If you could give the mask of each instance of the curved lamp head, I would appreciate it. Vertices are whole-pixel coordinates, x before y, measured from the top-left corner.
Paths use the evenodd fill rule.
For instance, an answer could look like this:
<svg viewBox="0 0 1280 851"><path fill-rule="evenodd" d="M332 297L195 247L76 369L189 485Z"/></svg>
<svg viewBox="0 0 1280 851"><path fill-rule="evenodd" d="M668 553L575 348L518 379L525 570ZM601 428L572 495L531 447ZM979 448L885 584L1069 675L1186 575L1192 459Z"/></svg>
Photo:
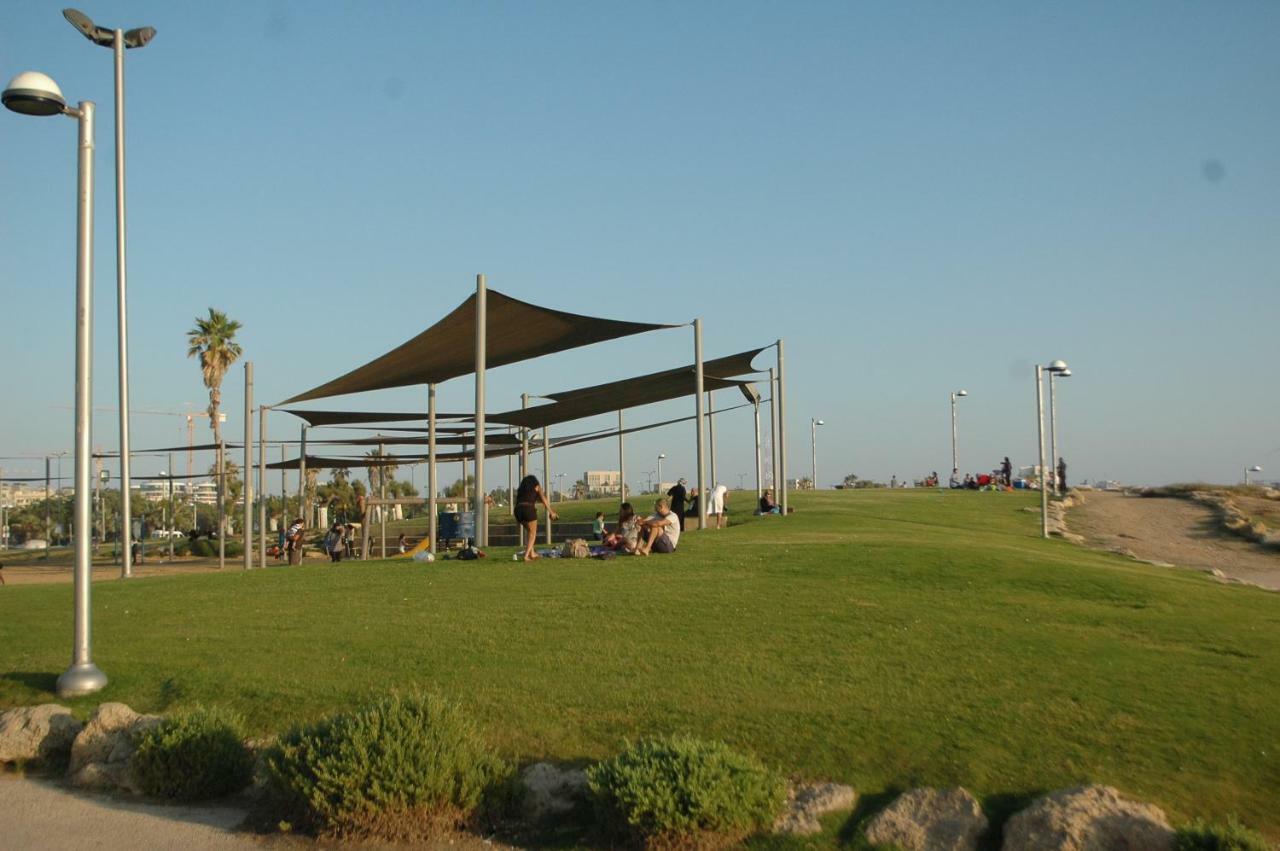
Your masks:
<svg viewBox="0 0 1280 851"><path fill-rule="evenodd" d="M58 85L48 76L40 72L26 71L15 76L0 96L5 107L17 113L40 116L57 115L66 111L66 101Z"/></svg>
<svg viewBox="0 0 1280 851"><path fill-rule="evenodd" d="M661 453L657 456L659 460L665 459L667 456Z"/></svg>
<svg viewBox="0 0 1280 851"><path fill-rule="evenodd" d="M966 397L968 394L966 390L960 390L954 394L958 397Z"/></svg>
<svg viewBox="0 0 1280 851"><path fill-rule="evenodd" d="M1259 465L1254 465L1249 468L1249 472L1261 472L1263 468Z"/></svg>
<svg viewBox="0 0 1280 851"><path fill-rule="evenodd" d="M1069 368L1065 368L1057 372L1057 376L1063 378L1067 378L1072 376L1072 372Z"/></svg>
<svg viewBox="0 0 1280 851"><path fill-rule="evenodd" d="M1061 373L1069 369L1065 361L1061 360L1054 360L1048 365L1047 369L1056 373Z"/></svg>
<svg viewBox="0 0 1280 851"><path fill-rule="evenodd" d="M101 46L114 47L114 30L95 25L87 15L73 8L65 8L63 12L64 18L92 42ZM156 35L156 30L150 26L128 30L123 33L124 48L137 48L145 46Z"/></svg>
<svg viewBox="0 0 1280 851"><path fill-rule="evenodd" d="M818 426L822 426L826 424L825 423L824 420L820 419L816 419L815 421L814 419L814 425Z"/></svg>

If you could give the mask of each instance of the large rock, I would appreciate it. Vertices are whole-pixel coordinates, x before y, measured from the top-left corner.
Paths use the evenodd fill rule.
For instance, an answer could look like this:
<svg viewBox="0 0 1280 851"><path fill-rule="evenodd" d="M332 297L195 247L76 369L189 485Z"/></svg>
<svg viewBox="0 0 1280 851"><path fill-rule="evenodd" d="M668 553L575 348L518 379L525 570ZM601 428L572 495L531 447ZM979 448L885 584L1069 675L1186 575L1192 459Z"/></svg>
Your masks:
<svg viewBox="0 0 1280 851"><path fill-rule="evenodd" d="M1058 791L1035 801L1029 807L1011 817L1004 827L1004 851L1172 851L1176 837L1163 812L1155 806L1126 800L1114 788L1093 785Z"/></svg>
<svg viewBox="0 0 1280 851"><path fill-rule="evenodd" d="M820 816L830 812L853 809L857 800L857 792L849 786L832 783L803 785L790 791L785 812L775 821L774 832L784 834L810 835L821 832Z"/></svg>
<svg viewBox="0 0 1280 851"><path fill-rule="evenodd" d="M0 763L36 761L48 763L59 763L65 760L75 739L83 727L67 708L56 704L44 704L39 706L15 708L0 714Z"/></svg>
<svg viewBox="0 0 1280 851"><path fill-rule="evenodd" d="M919 788L900 795L892 804L873 819L866 828L866 837L871 845L893 845L905 851L975 851L979 837L988 829L988 821L976 799L964 788L939 789Z"/></svg>
<svg viewBox="0 0 1280 851"><path fill-rule="evenodd" d="M97 788L120 788L135 792L139 791L131 775L129 761L133 754L137 740L141 733L161 722L158 716L140 715L122 703L104 703L97 708L84 728L76 738L72 747L68 778L73 785Z"/></svg>
<svg viewBox="0 0 1280 851"><path fill-rule="evenodd" d="M527 767L521 774L521 781L524 788L523 811L526 818L533 823L566 815L579 806L585 799L587 780L585 771L575 768L562 768L547 762L540 762Z"/></svg>

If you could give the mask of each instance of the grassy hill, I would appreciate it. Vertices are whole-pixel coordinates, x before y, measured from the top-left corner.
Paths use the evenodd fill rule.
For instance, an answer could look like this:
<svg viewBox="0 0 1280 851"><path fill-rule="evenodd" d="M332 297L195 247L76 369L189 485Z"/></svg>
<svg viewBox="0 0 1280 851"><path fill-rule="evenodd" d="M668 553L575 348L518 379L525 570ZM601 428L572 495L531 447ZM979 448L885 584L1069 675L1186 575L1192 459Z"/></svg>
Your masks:
<svg viewBox="0 0 1280 851"><path fill-rule="evenodd" d="M596 759L644 732L687 731L744 745L792 775L842 780L869 794L919 784L963 784L982 796L997 813L1032 792L1088 781L1104 782L1163 805L1175 819L1235 813L1276 836L1280 823L1280 597L1255 589L1217 584L1199 574L1159 569L1039 537L1034 495L880 490L799 495L793 518L741 518L729 529L687 535L676 555L597 561L512 562L509 548L481 562L378 562L150 579L94 587L94 658L112 680L105 693L71 704L84 711L104 699L158 712L197 702L232 705L264 733L395 688L424 685L455 695L473 709L497 746L516 759ZM0 706L48 701L71 650L71 587L65 585L0 588ZM590 517L596 506L579 503L563 514Z"/></svg>

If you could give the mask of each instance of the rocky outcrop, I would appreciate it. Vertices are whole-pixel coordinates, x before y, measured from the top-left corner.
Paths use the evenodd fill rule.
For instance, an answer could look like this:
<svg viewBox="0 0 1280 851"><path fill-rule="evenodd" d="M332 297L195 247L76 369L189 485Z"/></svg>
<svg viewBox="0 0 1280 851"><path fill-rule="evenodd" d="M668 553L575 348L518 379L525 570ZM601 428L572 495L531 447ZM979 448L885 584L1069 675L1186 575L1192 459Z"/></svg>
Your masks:
<svg viewBox="0 0 1280 851"><path fill-rule="evenodd" d="M820 817L831 812L854 809L857 799L857 792L849 786L832 783L802 785L790 790L785 811L774 824L775 833L802 835L821 833Z"/></svg>
<svg viewBox="0 0 1280 851"><path fill-rule="evenodd" d="M976 799L964 788L943 789L919 788L903 794L869 823L865 831L868 842L873 845L890 845L906 851L975 851L979 837L988 829L988 821Z"/></svg>
<svg viewBox="0 0 1280 851"><path fill-rule="evenodd" d="M98 707L72 745L68 779L73 785L107 789L123 789L135 792L139 791L131 775L129 762L141 733L161 722L159 716L139 715L123 703L105 703Z"/></svg>
<svg viewBox="0 0 1280 851"><path fill-rule="evenodd" d="M33 762L58 765L66 761L73 743L83 726L66 707L55 704L44 704L36 706L16 708L0 713L0 763Z"/></svg>
<svg viewBox="0 0 1280 851"><path fill-rule="evenodd" d="M1093 785L1062 790L1036 800L1026 809L1014 815L1005 825L1003 851L1173 851L1175 835L1161 810L1152 805L1126 800L1114 788Z"/></svg>
<svg viewBox="0 0 1280 851"><path fill-rule="evenodd" d="M587 781L585 772L577 768L562 768L547 762L540 762L529 766L520 775L524 793L522 807L525 818L531 822L539 822L563 816L573 811L585 800Z"/></svg>

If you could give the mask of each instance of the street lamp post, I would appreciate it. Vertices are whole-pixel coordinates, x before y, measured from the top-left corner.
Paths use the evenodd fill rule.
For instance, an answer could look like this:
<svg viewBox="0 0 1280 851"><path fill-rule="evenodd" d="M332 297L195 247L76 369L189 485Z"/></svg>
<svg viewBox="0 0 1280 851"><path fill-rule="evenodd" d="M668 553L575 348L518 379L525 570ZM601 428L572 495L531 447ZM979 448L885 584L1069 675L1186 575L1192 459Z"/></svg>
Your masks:
<svg viewBox="0 0 1280 851"><path fill-rule="evenodd" d="M1251 480L1250 473L1262 472L1262 467L1259 465L1253 465L1245 469L1245 485L1248 486L1251 484Z"/></svg>
<svg viewBox="0 0 1280 851"><path fill-rule="evenodd" d="M136 28L127 31L96 26L85 14L69 8L62 11L67 21L93 43L112 49L114 54L116 215L116 268L117 278L120 450L122 505L121 509L120 540L125 557L122 562L122 578L131 577L131 508L129 496L131 492L130 455L126 265L125 150L124 123L124 53L126 49L143 47L157 34L153 27Z"/></svg>
<svg viewBox="0 0 1280 851"><path fill-rule="evenodd" d="M825 425L824 421L820 419L811 419L811 488L817 490L816 444L816 431L817 427Z"/></svg>
<svg viewBox="0 0 1280 851"><path fill-rule="evenodd" d="M1061 361L1055 361L1054 364L1062 364L1061 368L1055 368L1052 364L1049 370L1049 405L1050 427L1049 433L1050 447L1049 459L1051 466L1056 464L1060 457L1057 439L1057 422L1055 384L1057 378L1070 378L1073 372ZM1065 484L1056 480L1055 473L1055 483L1060 491L1065 491Z"/></svg>
<svg viewBox="0 0 1280 851"><path fill-rule="evenodd" d="M91 662L90 619L91 550L91 507L90 503L92 316L93 234L94 102L82 101L74 108L68 107L60 90L52 79L38 72L24 72L15 77L0 97L5 107L18 113L37 116L66 115L78 119L77 244L75 407L75 513L74 634L72 664L58 679L56 689L59 696L68 697L90 694L105 687L108 678Z"/></svg>
<svg viewBox="0 0 1280 851"><path fill-rule="evenodd" d="M961 389L950 394L951 414L951 433L952 455L952 468L953 472L958 472L957 431L957 399L968 395L966 390Z"/></svg>
<svg viewBox="0 0 1280 851"><path fill-rule="evenodd" d="M661 490L662 478L662 462L667 456L662 453L658 454L656 459L657 463L657 485L659 490Z"/></svg>
<svg viewBox="0 0 1280 851"><path fill-rule="evenodd" d="M1051 374L1069 371L1067 364L1061 360L1054 360L1047 367L1036 363L1034 370L1036 385L1039 465L1039 483L1041 495L1041 525L1042 537L1048 538L1048 473L1045 461L1044 388L1043 376L1046 371Z"/></svg>

